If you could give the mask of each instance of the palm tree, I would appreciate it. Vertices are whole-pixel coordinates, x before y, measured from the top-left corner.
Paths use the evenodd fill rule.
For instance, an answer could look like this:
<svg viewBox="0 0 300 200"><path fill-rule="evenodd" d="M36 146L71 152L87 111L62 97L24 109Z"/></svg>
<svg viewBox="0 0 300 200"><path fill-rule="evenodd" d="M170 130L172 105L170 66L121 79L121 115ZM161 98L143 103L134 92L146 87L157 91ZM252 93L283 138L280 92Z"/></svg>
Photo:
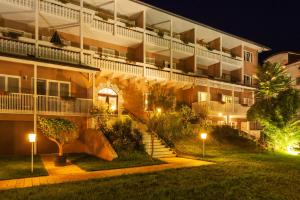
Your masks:
<svg viewBox="0 0 300 200"><path fill-rule="evenodd" d="M267 62L262 65L262 66L258 68L257 76L258 82L258 88L257 97L261 99L267 99L276 98L280 92L284 91L290 88L291 88L292 81L290 77L287 73L285 67L278 63L273 63Z"/></svg>

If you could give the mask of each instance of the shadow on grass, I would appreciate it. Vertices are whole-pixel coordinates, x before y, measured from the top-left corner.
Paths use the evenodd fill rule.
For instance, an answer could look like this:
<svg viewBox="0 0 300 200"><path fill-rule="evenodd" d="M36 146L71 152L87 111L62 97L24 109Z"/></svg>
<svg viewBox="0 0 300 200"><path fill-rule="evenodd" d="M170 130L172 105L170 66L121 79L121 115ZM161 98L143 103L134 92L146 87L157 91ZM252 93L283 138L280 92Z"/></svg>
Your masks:
<svg viewBox="0 0 300 200"><path fill-rule="evenodd" d="M74 164L87 171L94 171L111 169L115 169L133 167L152 165L164 164L165 162L158 159L152 158L147 154L143 152L136 151L134 152L121 152L118 154L120 156L112 161L106 161L94 156L86 154L70 154L68 155L68 159Z"/></svg>

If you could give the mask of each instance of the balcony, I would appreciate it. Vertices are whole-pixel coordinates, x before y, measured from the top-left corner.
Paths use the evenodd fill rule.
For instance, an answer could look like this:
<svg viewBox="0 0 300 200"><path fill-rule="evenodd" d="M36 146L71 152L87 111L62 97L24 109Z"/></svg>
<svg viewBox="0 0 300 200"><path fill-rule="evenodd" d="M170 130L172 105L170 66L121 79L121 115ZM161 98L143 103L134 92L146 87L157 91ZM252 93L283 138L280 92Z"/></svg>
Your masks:
<svg viewBox="0 0 300 200"><path fill-rule="evenodd" d="M201 47L197 47L196 50L196 55L201 58L204 59L210 60L214 63L220 62L220 53L217 51L216 50L210 51Z"/></svg>
<svg viewBox="0 0 300 200"><path fill-rule="evenodd" d="M223 52L222 59L223 64L228 66L232 68L241 68L242 66L242 58L238 57L234 58L230 56L224 55L224 54Z"/></svg>
<svg viewBox="0 0 300 200"><path fill-rule="evenodd" d="M209 115L216 115L216 116L220 113L222 113L228 115L241 115L245 116L246 115L248 110L251 107L247 106L244 106L240 104L234 103L236 104L228 103L223 103L216 101L208 101L210 102L205 101L203 102L197 102L192 104L192 107L195 112L199 112L204 109L208 110Z"/></svg>
<svg viewBox="0 0 300 200"><path fill-rule="evenodd" d="M44 115L58 115L81 116L87 116L92 106L92 99L86 99L78 98L74 99L66 100L60 97L47 96L43 95L37 95L37 114ZM34 110L34 94L13 93L8 94L0 94L0 113L26 114L33 114Z"/></svg>

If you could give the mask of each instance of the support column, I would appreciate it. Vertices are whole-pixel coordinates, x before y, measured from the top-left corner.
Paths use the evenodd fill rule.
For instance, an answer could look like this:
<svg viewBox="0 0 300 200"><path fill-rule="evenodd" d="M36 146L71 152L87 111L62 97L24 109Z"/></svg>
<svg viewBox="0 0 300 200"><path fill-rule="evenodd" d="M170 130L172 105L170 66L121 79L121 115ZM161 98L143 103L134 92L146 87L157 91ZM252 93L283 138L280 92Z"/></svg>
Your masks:
<svg viewBox="0 0 300 200"><path fill-rule="evenodd" d="M244 43L242 43L242 49L241 47L242 51L241 55L242 57L242 62L241 77L241 83L244 84L244 66L245 68L244 63L245 65L244 56Z"/></svg>
<svg viewBox="0 0 300 200"><path fill-rule="evenodd" d="M170 80L172 80L173 68L173 20L171 16L170 23L170 39L171 37L170 42Z"/></svg>
<svg viewBox="0 0 300 200"><path fill-rule="evenodd" d="M208 100L207 98L207 104L209 110L210 107L211 96L210 93L210 84L208 79L207 82L207 91L208 97L207 95Z"/></svg>
<svg viewBox="0 0 300 200"><path fill-rule="evenodd" d="M220 55L220 78L222 78L223 63L223 59L222 61L223 55L223 48L222 50L223 44L223 38L221 34L220 37L220 50L221 54Z"/></svg>
<svg viewBox="0 0 300 200"><path fill-rule="evenodd" d="M146 69L145 65L146 61L146 12L147 11L143 10L143 64L144 62L143 69L143 77L147 76L146 75Z"/></svg>
<svg viewBox="0 0 300 200"><path fill-rule="evenodd" d="M197 49L196 51L197 46L196 43L197 45L196 31L196 27L194 27L194 70L193 70L195 74L197 70L197 57L196 52L197 54Z"/></svg>
<svg viewBox="0 0 300 200"><path fill-rule="evenodd" d="M116 34L116 29L117 25L116 27L117 17L117 0L114 0L114 31L113 32L115 36Z"/></svg>
<svg viewBox="0 0 300 200"><path fill-rule="evenodd" d="M232 110L233 114L235 111L234 107L235 109L235 101L234 103L235 99L235 94L234 96L235 90L233 86L232 89Z"/></svg>
<svg viewBox="0 0 300 200"><path fill-rule="evenodd" d="M33 105L34 111L33 109L34 119L34 134L37 134L37 64L34 64L34 76L33 80L34 84L34 90L33 101ZM37 152L37 143L39 141L37 141L35 142L34 143L34 153L36 156Z"/></svg>
<svg viewBox="0 0 300 200"><path fill-rule="evenodd" d="M35 56L37 57L39 56L38 52L38 48L39 34L39 0L35 0Z"/></svg>
<svg viewBox="0 0 300 200"><path fill-rule="evenodd" d="M83 14L83 0L80 0L80 22L79 20L80 26L80 63L83 64L84 62L83 47L83 37L84 39L83 32L84 32L83 27L84 23L83 19L84 21Z"/></svg>

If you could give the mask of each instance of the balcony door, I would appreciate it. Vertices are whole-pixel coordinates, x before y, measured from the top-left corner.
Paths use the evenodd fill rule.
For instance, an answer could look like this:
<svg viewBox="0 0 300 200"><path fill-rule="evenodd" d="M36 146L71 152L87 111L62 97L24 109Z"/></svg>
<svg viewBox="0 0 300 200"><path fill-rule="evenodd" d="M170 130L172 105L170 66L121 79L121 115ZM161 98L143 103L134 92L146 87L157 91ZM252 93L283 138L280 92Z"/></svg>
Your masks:
<svg viewBox="0 0 300 200"><path fill-rule="evenodd" d="M105 105L110 112L117 114L118 110L118 96L116 92L113 89L109 88L104 88L98 91L98 98L99 104Z"/></svg>

